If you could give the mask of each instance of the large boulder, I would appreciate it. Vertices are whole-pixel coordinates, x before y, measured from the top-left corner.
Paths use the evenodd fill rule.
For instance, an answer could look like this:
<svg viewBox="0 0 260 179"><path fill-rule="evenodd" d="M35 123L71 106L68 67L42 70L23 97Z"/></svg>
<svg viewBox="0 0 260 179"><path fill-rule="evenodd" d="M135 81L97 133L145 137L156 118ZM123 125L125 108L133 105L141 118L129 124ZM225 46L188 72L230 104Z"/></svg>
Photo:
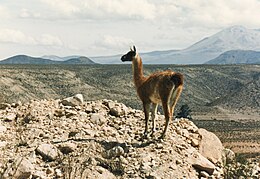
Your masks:
<svg viewBox="0 0 260 179"><path fill-rule="evenodd" d="M199 135L201 136L201 140L199 144L199 152L205 157L215 164L222 164L222 158L223 146L220 140L215 134L204 129L200 128L198 131Z"/></svg>

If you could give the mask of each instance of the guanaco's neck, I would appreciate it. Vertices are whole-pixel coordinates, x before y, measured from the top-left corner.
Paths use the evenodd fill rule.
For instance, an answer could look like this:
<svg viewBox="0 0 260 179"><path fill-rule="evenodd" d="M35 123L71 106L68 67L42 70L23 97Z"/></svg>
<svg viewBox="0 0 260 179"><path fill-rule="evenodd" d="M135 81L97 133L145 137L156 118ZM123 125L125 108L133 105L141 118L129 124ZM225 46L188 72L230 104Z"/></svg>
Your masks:
<svg viewBox="0 0 260 179"><path fill-rule="evenodd" d="M145 80L145 78L143 74L143 68L142 61L139 55L137 55L136 60L135 58L132 62L132 67L134 79L135 86L138 88L142 85Z"/></svg>

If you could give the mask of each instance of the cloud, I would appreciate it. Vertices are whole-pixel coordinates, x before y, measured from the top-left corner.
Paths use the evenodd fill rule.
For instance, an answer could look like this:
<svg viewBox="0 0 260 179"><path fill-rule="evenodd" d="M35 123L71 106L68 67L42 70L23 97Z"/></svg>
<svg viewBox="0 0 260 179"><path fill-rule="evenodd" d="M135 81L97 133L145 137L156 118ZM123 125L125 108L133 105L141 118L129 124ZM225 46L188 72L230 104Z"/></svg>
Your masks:
<svg viewBox="0 0 260 179"><path fill-rule="evenodd" d="M213 0L203 1L205 0L193 1L187 1L177 0L167 5L171 8L167 8L164 3L160 8L161 10L160 14L166 18L170 20L171 23L180 25L184 27L192 27L196 26L207 27L212 27L227 26L231 25L240 24L247 25L245 24L254 25L260 25L260 21L256 19L260 19L260 1L256 0L240 0L242 1L232 0L228 1L224 0L219 0L217 1Z"/></svg>
<svg viewBox="0 0 260 179"><path fill-rule="evenodd" d="M135 43L134 42L132 39L123 37L121 36L105 35L100 38L100 39L96 41L92 47L92 49L98 50L96 49L104 50L108 50L106 51L113 50L120 51L126 48L127 47L131 46Z"/></svg>
<svg viewBox="0 0 260 179"><path fill-rule="evenodd" d="M22 32L18 30L10 29L0 29L0 42L11 43L23 44L28 45L35 45L36 43L35 39L31 37L26 35Z"/></svg>
<svg viewBox="0 0 260 179"><path fill-rule="evenodd" d="M145 19L150 20L155 18L156 16L156 8L154 4L150 3L146 0L111 0L110 1L104 0L98 0L94 1L88 0L90 1L85 1L84 4L82 11L86 13L87 17L98 18L111 18L118 19L116 18L127 19Z"/></svg>
<svg viewBox="0 0 260 179"><path fill-rule="evenodd" d="M39 45L52 46L63 46L64 44L60 38L56 36L53 36L49 34L44 34L39 37L41 38L37 38L37 42Z"/></svg>
<svg viewBox="0 0 260 179"><path fill-rule="evenodd" d="M93 20L130 19L141 19L150 20L156 18L156 6L152 3L147 0L108 0L110 1L104 0L62 0L64 1L58 0L40 0L43 5L45 10L49 13L43 12L40 18L61 19L82 19ZM31 17L29 16L22 16L25 17Z"/></svg>
<svg viewBox="0 0 260 179"><path fill-rule="evenodd" d="M1 19L4 18L2 19L10 17L10 13L7 8L1 5L0 6L0 17Z"/></svg>
<svg viewBox="0 0 260 179"><path fill-rule="evenodd" d="M34 37L27 35L24 33L18 30L10 29L0 29L0 42L8 43L12 43L26 45L30 45L35 46L33 45L51 46L64 46L64 44L60 38L59 37L48 34L43 34L38 37Z"/></svg>
<svg viewBox="0 0 260 179"><path fill-rule="evenodd" d="M19 16L22 18L37 18L41 17L41 14L38 12L32 12L29 10L25 8L24 8L20 10L20 12Z"/></svg>
<svg viewBox="0 0 260 179"><path fill-rule="evenodd" d="M36 18L61 20L76 20L74 19L83 20L143 20L148 22L162 24L166 26L172 26L191 27L196 26L211 27L215 28L215 27L232 25L237 24L247 25L248 24L253 26L260 25L259 19L260 19L260 0L232 0L228 1L224 0L212 0L204 1L206 0L189 1L177 0L173 1L167 0L163 0L159 1L155 0L97 0L40 0L37 6L34 3L35 9L31 9L25 6L20 13L20 17L27 18Z"/></svg>
<svg viewBox="0 0 260 179"><path fill-rule="evenodd" d="M60 13L62 15L69 16L74 14L80 11L81 3L81 1L77 0L72 1L72 0L41 0L44 4L48 5L54 12Z"/></svg>
<svg viewBox="0 0 260 179"><path fill-rule="evenodd" d="M119 47L126 47L124 46L129 45L133 44L133 40L131 39L117 36L105 35L103 38L102 43L104 46L108 46L116 48Z"/></svg>

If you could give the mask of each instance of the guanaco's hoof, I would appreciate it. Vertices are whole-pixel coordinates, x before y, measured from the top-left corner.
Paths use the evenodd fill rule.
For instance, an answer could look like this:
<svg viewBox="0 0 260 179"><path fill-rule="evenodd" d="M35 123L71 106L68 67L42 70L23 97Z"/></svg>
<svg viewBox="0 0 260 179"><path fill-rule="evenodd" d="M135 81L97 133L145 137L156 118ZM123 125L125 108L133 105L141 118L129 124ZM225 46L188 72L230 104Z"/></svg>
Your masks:
<svg viewBox="0 0 260 179"><path fill-rule="evenodd" d="M157 139L161 140L159 139L164 139L165 137L165 135L162 135Z"/></svg>

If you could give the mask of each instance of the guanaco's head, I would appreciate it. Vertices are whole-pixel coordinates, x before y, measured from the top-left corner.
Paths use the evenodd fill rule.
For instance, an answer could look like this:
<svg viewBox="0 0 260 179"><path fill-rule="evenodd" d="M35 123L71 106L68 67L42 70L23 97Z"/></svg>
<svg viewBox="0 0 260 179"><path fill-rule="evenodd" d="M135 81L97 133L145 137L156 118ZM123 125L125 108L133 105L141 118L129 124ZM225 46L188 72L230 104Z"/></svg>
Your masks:
<svg viewBox="0 0 260 179"><path fill-rule="evenodd" d="M121 57L121 59L123 62L128 61L133 61L133 59L135 59L137 55L136 49L134 45L133 48L130 48L130 51L126 54Z"/></svg>

